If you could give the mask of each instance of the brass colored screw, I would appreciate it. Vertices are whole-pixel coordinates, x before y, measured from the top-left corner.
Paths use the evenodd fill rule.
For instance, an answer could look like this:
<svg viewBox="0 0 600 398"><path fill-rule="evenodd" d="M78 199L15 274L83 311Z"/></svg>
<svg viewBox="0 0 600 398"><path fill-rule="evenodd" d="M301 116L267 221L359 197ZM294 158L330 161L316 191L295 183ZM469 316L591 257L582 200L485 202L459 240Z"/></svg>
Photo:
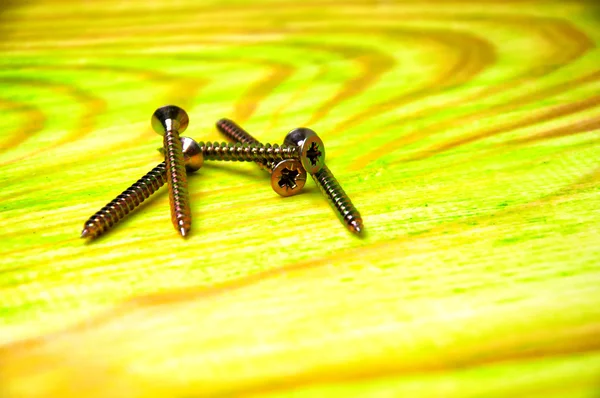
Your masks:
<svg viewBox="0 0 600 398"><path fill-rule="evenodd" d="M84 224L84 228L81 234L81 238L87 238L94 239L109 229L137 207L146 199L155 192L167 182L167 172L166 163L163 161L114 199L88 219ZM186 169L191 172L195 171L201 168L203 161L202 153L199 146L193 139L186 137L181 137Z"/></svg>
<svg viewBox="0 0 600 398"><path fill-rule="evenodd" d="M216 122L216 128L232 142L235 143L239 142L245 144L260 144L260 142L251 135L240 126L230 119L222 118ZM256 162L261 169L269 171L272 165L270 165L260 162Z"/></svg>
<svg viewBox="0 0 600 398"><path fill-rule="evenodd" d="M151 123L154 130L159 134L164 136L165 160L167 172L167 180L169 187L169 195L171 211L171 217L174 227L183 237L187 236L191 227L191 211L189 201L188 187L183 152L179 133L184 131L187 127L189 122L188 116L184 110L174 105L167 105L156 110L151 119Z"/></svg>
<svg viewBox="0 0 600 398"><path fill-rule="evenodd" d="M288 133L284 141L284 145L298 145L301 151L301 161L305 168L311 175L313 179L319 187L337 213L340 219L347 227L352 232L360 235L364 228L362 222L362 218L348 196L325 164L325 150L321 140L314 131L307 128L297 128Z"/></svg>
<svg viewBox="0 0 600 398"><path fill-rule="evenodd" d="M300 192L304 187L306 180L306 173L300 161L296 159L286 159L276 163L273 162L266 164L262 162L257 162L261 169L271 172L271 185L274 191L282 196L292 196ZM247 144L259 144L261 143L241 127L231 120L223 118L216 122L216 126L218 130L232 141Z"/></svg>
<svg viewBox="0 0 600 398"><path fill-rule="evenodd" d="M288 145L254 144L230 143L206 142L198 142L202 150L203 154L205 160L240 161L259 162L267 164L270 162L277 162L286 159L297 159L299 151L297 146Z"/></svg>

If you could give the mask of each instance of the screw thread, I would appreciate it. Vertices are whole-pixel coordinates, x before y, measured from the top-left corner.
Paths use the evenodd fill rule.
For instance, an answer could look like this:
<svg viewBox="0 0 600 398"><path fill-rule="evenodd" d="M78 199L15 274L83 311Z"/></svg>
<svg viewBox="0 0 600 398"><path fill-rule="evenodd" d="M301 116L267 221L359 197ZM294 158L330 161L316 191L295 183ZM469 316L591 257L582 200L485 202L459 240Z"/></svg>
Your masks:
<svg viewBox="0 0 600 398"><path fill-rule="evenodd" d="M167 181L169 185L169 195L171 211L171 217L174 227L178 231L185 237L188 233L191 227L191 211L189 201L187 178L181 140L179 134L176 130L169 130L165 132L164 140L166 171L167 169Z"/></svg>
<svg viewBox="0 0 600 398"><path fill-rule="evenodd" d="M229 119L224 118L217 121L216 126L219 131L232 142L235 143L239 142L245 144L260 144L260 142L256 139L249 133L240 126L233 121ZM267 172L271 173L275 162L256 162L259 167Z"/></svg>
<svg viewBox="0 0 600 398"><path fill-rule="evenodd" d="M84 223L84 228L81 235L82 238L88 237L94 239L109 229L137 207L146 199L155 192L167 182L167 171L165 162L162 162L124 191L114 199L93 215Z"/></svg>
<svg viewBox="0 0 600 398"><path fill-rule="evenodd" d="M202 150L205 161L206 160L239 161L251 161L263 163L276 162L286 159L298 159L298 147L285 145L280 146L276 144L259 144L230 143L206 142L197 142Z"/></svg>
<svg viewBox="0 0 600 398"><path fill-rule="evenodd" d="M260 144L260 142L252 136L240 126L233 121L229 119L224 118L217 121L216 126L219 131L228 138L234 143L239 142L246 144Z"/></svg>
<svg viewBox="0 0 600 398"><path fill-rule="evenodd" d="M352 233L360 234L364 228L362 223L362 219L358 211L354 206L350 199L326 165L316 173L311 175L314 181L336 211L340 219Z"/></svg>

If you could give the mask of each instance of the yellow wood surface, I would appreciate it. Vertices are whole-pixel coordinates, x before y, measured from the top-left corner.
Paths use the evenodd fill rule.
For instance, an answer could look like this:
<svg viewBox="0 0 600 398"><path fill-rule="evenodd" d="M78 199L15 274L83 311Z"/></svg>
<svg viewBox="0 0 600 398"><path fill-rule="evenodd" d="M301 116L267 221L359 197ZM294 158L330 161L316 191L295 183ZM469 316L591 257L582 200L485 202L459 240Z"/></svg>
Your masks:
<svg viewBox="0 0 600 398"><path fill-rule="evenodd" d="M600 390L600 52L600 8L595 1L313 1L33 1L2 2L0 25L0 397L406 396L417 397L597 397ZM280 142L289 130L302 125L315 129L326 143L327 163L363 215L367 235L363 240L348 234L311 180L301 195L283 199L272 192L268 176L253 164L209 163L189 178L194 224L190 239L180 239L171 224L165 187L109 233L89 245L78 239L84 220L158 163L161 140L148 123L154 109L168 102L183 106L191 116L187 135L203 141L223 140L213 126L218 118L231 117L264 142Z"/></svg>

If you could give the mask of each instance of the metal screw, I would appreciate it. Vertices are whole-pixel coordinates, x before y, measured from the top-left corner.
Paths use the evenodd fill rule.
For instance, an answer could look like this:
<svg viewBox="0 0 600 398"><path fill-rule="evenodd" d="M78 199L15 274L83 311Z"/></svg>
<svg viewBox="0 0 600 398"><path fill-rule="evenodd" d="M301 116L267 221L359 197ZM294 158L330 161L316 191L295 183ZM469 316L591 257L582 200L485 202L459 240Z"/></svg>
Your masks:
<svg viewBox="0 0 600 398"><path fill-rule="evenodd" d="M216 122L216 128L232 142L235 143L239 142L245 144L260 144L260 142L251 135L240 126L230 119L222 118ZM262 162L256 162L260 167L261 169L269 171L272 165L266 164Z"/></svg>
<svg viewBox="0 0 600 398"><path fill-rule="evenodd" d="M301 151L301 159L302 163L322 192L336 211L340 219L352 233L360 234L364 229L361 216L331 172L325 164L325 150L322 141L313 130L306 128L297 128L288 133L284 141L284 145L298 145Z"/></svg>
<svg viewBox="0 0 600 398"><path fill-rule="evenodd" d="M278 162L285 159L297 159L299 150L297 146L290 145L262 144L224 143L197 142L202 150L205 160L238 161L242 161L259 162L267 164L270 162Z"/></svg>
<svg viewBox="0 0 600 398"><path fill-rule="evenodd" d="M188 116L184 110L174 105L167 105L156 110L151 119L151 123L154 130L159 134L164 136L165 159L171 212L171 219L176 230L184 237L188 234L191 227L191 211L189 203L188 187L183 152L179 133L184 131L187 127L189 122Z"/></svg>
<svg viewBox="0 0 600 398"><path fill-rule="evenodd" d="M109 229L137 207L146 199L155 192L167 182L167 172L166 163L163 161L114 199L88 219L84 224L84 228L81 234L81 238L87 238L94 239ZM187 170L193 172L201 168L203 163L203 157L199 146L193 139L186 137L181 137L181 141Z"/></svg>
<svg viewBox="0 0 600 398"><path fill-rule="evenodd" d="M257 162L261 169L266 170L271 173L271 186L276 193L282 196L292 196L300 192L304 187L306 180L306 173L300 161L296 159L286 159L277 163L273 162L269 163ZM218 130L232 141L247 144L259 144L261 143L241 127L231 120L223 118L216 122L216 126Z"/></svg>

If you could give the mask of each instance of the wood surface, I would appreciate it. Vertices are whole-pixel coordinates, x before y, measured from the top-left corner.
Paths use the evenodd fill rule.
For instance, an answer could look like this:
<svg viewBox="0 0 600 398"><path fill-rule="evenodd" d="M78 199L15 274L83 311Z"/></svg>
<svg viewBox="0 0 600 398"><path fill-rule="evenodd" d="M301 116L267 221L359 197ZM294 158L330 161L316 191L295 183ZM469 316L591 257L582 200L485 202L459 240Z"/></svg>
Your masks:
<svg viewBox="0 0 600 398"><path fill-rule="evenodd" d="M496 397L598 397L600 386L600 10L598 2L441 0L432 2L275 0L80 1L2 1L0 32L0 397L219 397L227 396ZM362 214L368 235L361 240L346 231L311 180L301 195L282 199L271 190L268 176L253 164L209 163L189 178L194 223L191 238L184 240L172 229L165 187L104 237L88 245L79 236L84 220L158 163L161 138L151 130L149 120L154 109L169 102L183 106L191 117L186 134L199 140L222 140L213 125L220 117L231 117L264 142L280 142L291 128L312 127L325 141L328 165Z"/></svg>

